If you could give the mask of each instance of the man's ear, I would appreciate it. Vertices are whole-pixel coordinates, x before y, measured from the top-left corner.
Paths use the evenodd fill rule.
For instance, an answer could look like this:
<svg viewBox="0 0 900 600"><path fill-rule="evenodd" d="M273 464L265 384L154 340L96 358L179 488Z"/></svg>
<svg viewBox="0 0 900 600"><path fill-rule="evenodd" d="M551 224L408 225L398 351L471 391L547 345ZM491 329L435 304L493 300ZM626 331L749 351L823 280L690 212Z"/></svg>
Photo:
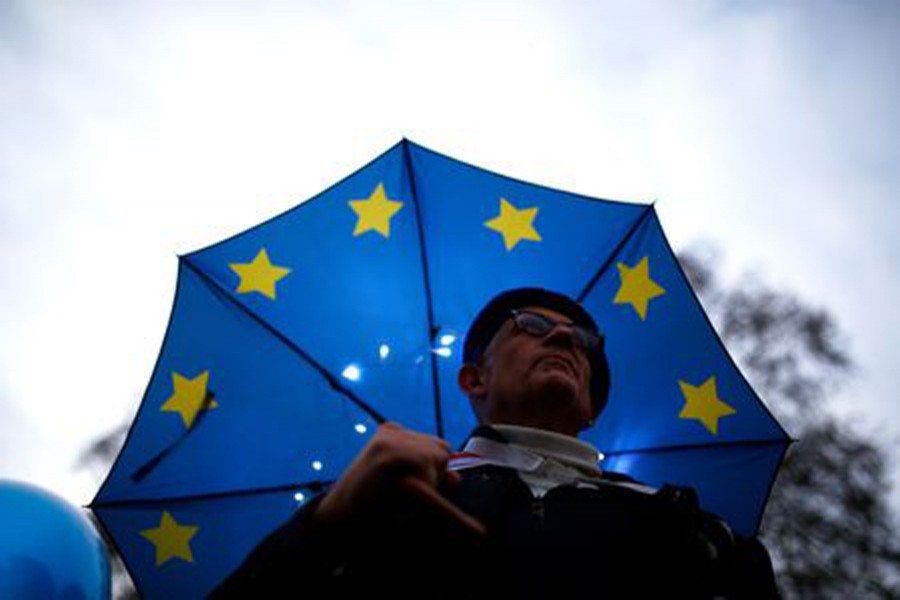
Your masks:
<svg viewBox="0 0 900 600"><path fill-rule="evenodd" d="M485 376L483 368L477 365L469 363L465 363L461 367L458 373L458 385L465 394L471 398L482 398L486 393L486 387Z"/></svg>

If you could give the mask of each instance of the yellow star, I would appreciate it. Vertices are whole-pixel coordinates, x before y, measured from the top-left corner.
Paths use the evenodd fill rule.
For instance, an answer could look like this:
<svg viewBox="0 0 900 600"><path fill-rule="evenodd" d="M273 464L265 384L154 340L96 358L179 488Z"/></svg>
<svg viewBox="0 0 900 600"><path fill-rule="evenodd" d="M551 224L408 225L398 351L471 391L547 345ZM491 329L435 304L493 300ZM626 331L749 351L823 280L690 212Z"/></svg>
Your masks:
<svg viewBox="0 0 900 600"><path fill-rule="evenodd" d="M510 251L522 240L541 241L541 237L534 228L533 222L538 212L538 207L518 209L503 197L500 197L500 215L486 222L485 226L500 233L503 237L506 249Z"/></svg>
<svg viewBox="0 0 900 600"><path fill-rule="evenodd" d="M631 304L642 321L646 318L648 304L651 299L665 294L665 290L650 278L648 262L648 257L644 256L636 266L630 267L620 261L617 266L620 275L621 285L614 299L614 304Z"/></svg>
<svg viewBox="0 0 900 600"><path fill-rule="evenodd" d="M678 382L686 401L684 406L679 414L679 418L699 420L713 435L717 435L719 418L731 415L736 413L735 409L722 401L717 395L715 377L711 376L701 386L694 386L683 381Z"/></svg>
<svg viewBox="0 0 900 600"><path fill-rule="evenodd" d="M289 274L291 269L271 264L266 248L262 248L251 263L230 263L229 267L240 277L240 282L235 292L241 294L248 293L256 291L273 300L276 298L275 283Z"/></svg>
<svg viewBox="0 0 900 600"><path fill-rule="evenodd" d="M155 546L156 554L156 567L160 566L172 558L179 558L187 562L194 562L189 540L199 531L199 526L179 525L168 511L163 511L159 527L141 531L140 534Z"/></svg>
<svg viewBox="0 0 900 600"><path fill-rule="evenodd" d="M379 183L367 200L350 200L349 205L358 217L353 236L358 236L373 229L388 239L390 232L390 219L403 207L403 202L391 200L385 194L383 183Z"/></svg>
<svg viewBox="0 0 900 600"><path fill-rule="evenodd" d="M180 414L185 426L190 428L200 410L219 406L213 398L206 404L209 371L205 371L193 379L188 379L175 372L172 373L173 385L173 393L160 408L162 412L176 412Z"/></svg>

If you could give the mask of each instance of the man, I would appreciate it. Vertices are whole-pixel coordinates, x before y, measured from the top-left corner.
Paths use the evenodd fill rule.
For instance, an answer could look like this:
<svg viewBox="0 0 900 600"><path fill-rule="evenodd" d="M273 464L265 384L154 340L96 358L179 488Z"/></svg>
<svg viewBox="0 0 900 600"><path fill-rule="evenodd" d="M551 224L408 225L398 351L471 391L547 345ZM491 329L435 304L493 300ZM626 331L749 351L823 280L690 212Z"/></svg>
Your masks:
<svg viewBox="0 0 900 600"><path fill-rule="evenodd" d="M385 593L392 597L503 598L551 598L588 595L605 598L777 598L768 555L758 541L736 540L723 522L699 510L692 490L667 486L657 491L622 475L599 470L597 450L574 436L592 424L607 403L610 377L601 336L593 319L579 304L565 296L535 287L502 292L481 310L467 333L458 383L469 399L480 424L461 453L453 454L446 441L392 424L383 424L336 484L263 542L213 597L307 596L320 591L336 598Z"/></svg>

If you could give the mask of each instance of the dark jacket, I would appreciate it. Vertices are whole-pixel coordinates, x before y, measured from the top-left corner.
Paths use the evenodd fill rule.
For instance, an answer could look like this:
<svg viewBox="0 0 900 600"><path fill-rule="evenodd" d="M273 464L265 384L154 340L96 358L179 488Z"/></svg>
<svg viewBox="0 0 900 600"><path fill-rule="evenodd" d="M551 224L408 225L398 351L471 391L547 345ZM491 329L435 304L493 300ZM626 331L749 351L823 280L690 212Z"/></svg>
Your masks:
<svg viewBox="0 0 900 600"><path fill-rule="evenodd" d="M714 518L699 511L692 491L668 486L652 495L614 484L624 476L609 475L610 484L593 487L558 486L537 500L512 468L483 466L461 471L463 482L451 490L443 490L452 502L487 525L487 538L477 541L427 509L399 497L372 516L342 529L326 528L311 518L319 499L314 500L256 548L240 568L213 593L212 598L319 597L312 594L326 594L331 598L407 597L426 598L703 598L778 598L767 551L756 540L735 540Z"/></svg>

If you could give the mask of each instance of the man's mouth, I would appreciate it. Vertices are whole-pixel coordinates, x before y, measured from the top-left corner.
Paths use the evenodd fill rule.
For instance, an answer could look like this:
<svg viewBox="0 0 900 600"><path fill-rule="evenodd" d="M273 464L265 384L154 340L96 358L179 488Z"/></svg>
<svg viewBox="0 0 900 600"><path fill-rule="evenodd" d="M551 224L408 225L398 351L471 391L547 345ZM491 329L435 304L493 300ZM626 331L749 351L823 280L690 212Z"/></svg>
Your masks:
<svg viewBox="0 0 900 600"><path fill-rule="evenodd" d="M570 359L560 355L553 354L544 356L537 360L538 363L547 362L554 363L561 366L573 376L577 376L577 369Z"/></svg>

